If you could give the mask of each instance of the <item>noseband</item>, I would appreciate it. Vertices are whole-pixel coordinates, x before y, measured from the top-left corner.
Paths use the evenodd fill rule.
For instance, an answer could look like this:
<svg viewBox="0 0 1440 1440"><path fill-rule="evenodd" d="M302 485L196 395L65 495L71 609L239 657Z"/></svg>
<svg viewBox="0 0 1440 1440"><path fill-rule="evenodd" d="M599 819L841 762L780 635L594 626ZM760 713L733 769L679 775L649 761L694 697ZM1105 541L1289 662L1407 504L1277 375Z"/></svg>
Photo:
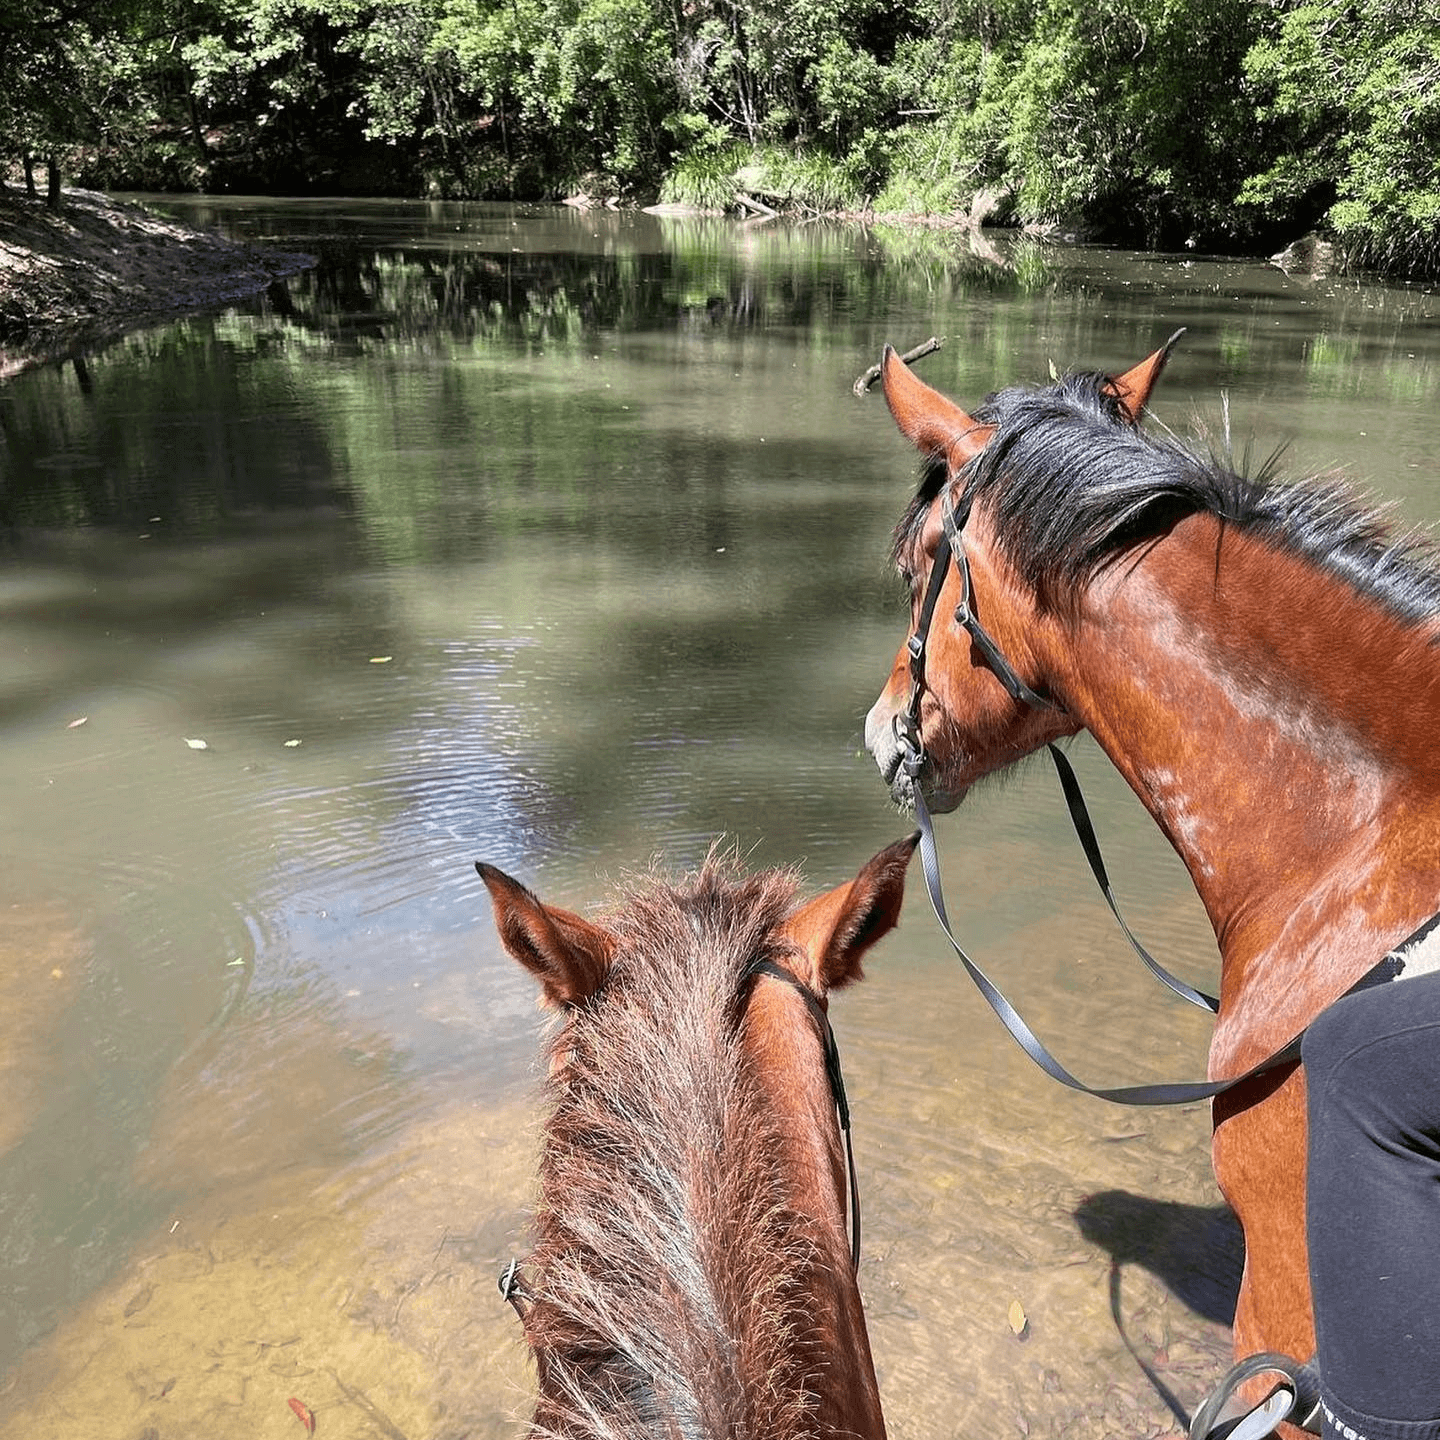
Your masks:
<svg viewBox="0 0 1440 1440"><path fill-rule="evenodd" d="M971 496L963 494L958 511L947 488L941 498L942 534L937 545L915 630L907 641L911 687L905 710L894 715L893 728L903 754L902 765L914 781L926 761L920 733L919 712L926 684L925 675L929 632L952 559L960 575L962 592L954 614L955 622L966 631L988 667L1015 701L1037 708L1058 709L1056 703L1032 690L1020 678L976 616L973 604L974 590L962 533L971 511Z"/></svg>

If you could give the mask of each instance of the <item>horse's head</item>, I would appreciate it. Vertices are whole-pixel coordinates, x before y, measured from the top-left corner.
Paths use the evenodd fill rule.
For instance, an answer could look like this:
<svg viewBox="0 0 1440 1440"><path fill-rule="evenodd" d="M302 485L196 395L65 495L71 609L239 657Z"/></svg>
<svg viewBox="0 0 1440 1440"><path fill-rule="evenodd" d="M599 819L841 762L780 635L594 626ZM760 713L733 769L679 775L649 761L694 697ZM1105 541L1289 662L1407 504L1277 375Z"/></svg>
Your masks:
<svg viewBox="0 0 1440 1440"><path fill-rule="evenodd" d="M886 686L867 716L866 741L898 804L910 799L912 785L920 785L932 811L954 809L976 780L1081 727L1051 695L1039 640L1045 624L1054 622L1043 600L1008 559L993 508L975 477L983 464L1003 465L1005 457L986 450L996 433L995 410L987 405L974 417L918 379L888 345L881 365L885 399L901 431L921 452L925 466L919 491L896 530L894 556L911 595L912 637L900 648ZM1121 424L1136 425L1177 337L1124 374L1108 378L1102 388L1106 406Z"/></svg>
<svg viewBox="0 0 1440 1440"><path fill-rule="evenodd" d="M566 1417L600 1412L623 1423L584 1433L884 1436L878 1395L846 1233L847 1169L835 1110L842 1101L824 998L861 977L861 958L898 920L907 865L918 836L877 853L849 882L798 906L794 876L773 870L742 876L717 856L679 887L658 881L636 888L601 922L549 905L495 867L479 865L505 949L539 980L544 1001L563 1016L551 1049L553 1110L544 1127L536 1246L525 1272L525 1329L540 1368L536 1429L571 1434Z"/></svg>

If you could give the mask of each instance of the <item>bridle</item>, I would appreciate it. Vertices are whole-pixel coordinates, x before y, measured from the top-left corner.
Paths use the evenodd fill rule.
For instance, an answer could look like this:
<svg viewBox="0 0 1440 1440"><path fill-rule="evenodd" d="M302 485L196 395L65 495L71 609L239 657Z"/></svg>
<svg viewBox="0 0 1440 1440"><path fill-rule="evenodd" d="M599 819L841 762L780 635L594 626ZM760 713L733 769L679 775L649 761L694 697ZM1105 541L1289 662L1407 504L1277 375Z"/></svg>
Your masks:
<svg viewBox="0 0 1440 1440"><path fill-rule="evenodd" d="M845 1150L848 1176L850 1245L852 1270L858 1271L861 1247L861 1225L858 1182L853 1146L850 1115L836 1039L826 1008L814 991L788 968L771 959L758 959L749 966L747 973L752 976L767 975L787 983L798 992L815 1022L821 1041L827 1075Z"/></svg>
<svg viewBox="0 0 1440 1440"><path fill-rule="evenodd" d="M915 781L926 759L920 735L919 716L924 689L928 640L933 619L952 559L961 579L962 594L954 613L954 621L966 631L994 675L1016 701L1037 708L1060 709L1054 701L1042 696L1023 682L978 619L973 606L973 584L962 532L971 512L971 495L962 494L958 511L948 487L941 496L942 533L938 541L916 627L907 642L911 686L906 707L893 718L894 733L902 749L904 769Z"/></svg>
<svg viewBox="0 0 1440 1440"><path fill-rule="evenodd" d="M815 991L787 967L768 957L751 961L744 971L744 979L766 975L788 984L799 994L815 1023L821 1043L826 1072L844 1145L848 1182L849 1229L852 1270L858 1272L861 1248L860 1199L851 1128L851 1120L837 1043L826 1008ZM523 1324L527 1308L533 1298L525 1287L518 1259L512 1257L496 1281L502 1297L512 1306Z"/></svg>
<svg viewBox="0 0 1440 1440"><path fill-rule="evenodd" d="M947 485L940 498L942 526L916 625L906 644L909 660L910 690L905 709L893 716L893 731L902 753L902 766L911 779L911 795L920 832L919 848L929 898L942 930L969 975L1006 1029L1040 1068L1067 1088L1119 1103L1143 1106L1181 1104L1208 1099L1299 1058L1302 1033L1258 1064L1228 1081L1167 1083L1116 1088L1090 1087L1073 1076L1046 1048L998 988L960 946L952 932L944 902L933 823L918 779L926 761L918 717L926 684L926 663L930 629L952 561L961 576L961 595L954 621L967 632L986 664L1016 702L1036 708L1062 709L1056 700L1041 695L1022 680L975 615L973 585L962 533L971 512L971 496L962 495L957 506ZM1113 894L1098 843L1074 770L1053 742L1047 748L1057 771L1070 815L1095 880L1132 948L1151 972L1181 998L1216 1015L1219 1000L1186 984L1154 959L1129 928ZM1345 993L1395 978L1403 968L1402 952L1434 923L1433 918L1392 949Z"/></svg>

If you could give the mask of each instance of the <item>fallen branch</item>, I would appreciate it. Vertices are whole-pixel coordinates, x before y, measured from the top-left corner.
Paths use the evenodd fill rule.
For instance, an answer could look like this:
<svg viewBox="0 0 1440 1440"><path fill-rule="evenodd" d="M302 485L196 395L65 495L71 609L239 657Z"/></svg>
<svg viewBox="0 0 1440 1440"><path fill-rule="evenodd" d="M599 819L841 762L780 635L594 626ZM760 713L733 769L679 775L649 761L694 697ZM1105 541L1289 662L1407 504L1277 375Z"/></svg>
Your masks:
<svg viewBox="0 0 1440 1440"><path fill-rule="evenodd" d="M779 212L743 192L735 191L735 200L743 207L768 218L777 218Z"/></svg>
<svg viewBox="0 0 1440 1440"><path fill-rule="evenodd" d="M942 347L943 339L936 337L932 337L900 357L903 363L909 364L930 354ZM876 364L871 367L854 382L853 393L861 399L881 375L881 364Z"/></svg>

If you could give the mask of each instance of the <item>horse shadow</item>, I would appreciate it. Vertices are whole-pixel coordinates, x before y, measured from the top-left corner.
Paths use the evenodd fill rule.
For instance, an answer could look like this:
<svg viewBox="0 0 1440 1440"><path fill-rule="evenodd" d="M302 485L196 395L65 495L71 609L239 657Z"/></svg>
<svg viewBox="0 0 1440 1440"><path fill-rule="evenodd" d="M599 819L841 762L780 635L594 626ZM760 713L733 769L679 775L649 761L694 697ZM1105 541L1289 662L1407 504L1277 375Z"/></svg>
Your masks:
<svg viewBox="0 0 1440 1440"><path fill-rule="evenodd" d="M1083 1237L1110 1253L1110 1310L1118 1333L1141 1371L1185 1431L1191 1421L1184 1406L1128 1335L1123 1317L1120 1286L1123 1267L1133 1263L1149 1271L1192 1311L1217 1324L1232 1325L1244 1266L1244 1236L1235 1214L1226 1205L1203 1206L1164 1201L1113 1189L1087 1197L1072 1213Z"/></svg>
<svg viewBox="0 0 1440 1440"><path fill-rule="evenodd" d="M1109 1252L1115 1265L1138 1264L1153 1274L1182 1302L1206 1320L1227 1325L1232 1323L1244 1265L1244 1241L1239 1222L1227 1205L1203 1206L1165 1201L1112 1189L1088 1197L1072 1212L1083 1238Z"/></svg>

